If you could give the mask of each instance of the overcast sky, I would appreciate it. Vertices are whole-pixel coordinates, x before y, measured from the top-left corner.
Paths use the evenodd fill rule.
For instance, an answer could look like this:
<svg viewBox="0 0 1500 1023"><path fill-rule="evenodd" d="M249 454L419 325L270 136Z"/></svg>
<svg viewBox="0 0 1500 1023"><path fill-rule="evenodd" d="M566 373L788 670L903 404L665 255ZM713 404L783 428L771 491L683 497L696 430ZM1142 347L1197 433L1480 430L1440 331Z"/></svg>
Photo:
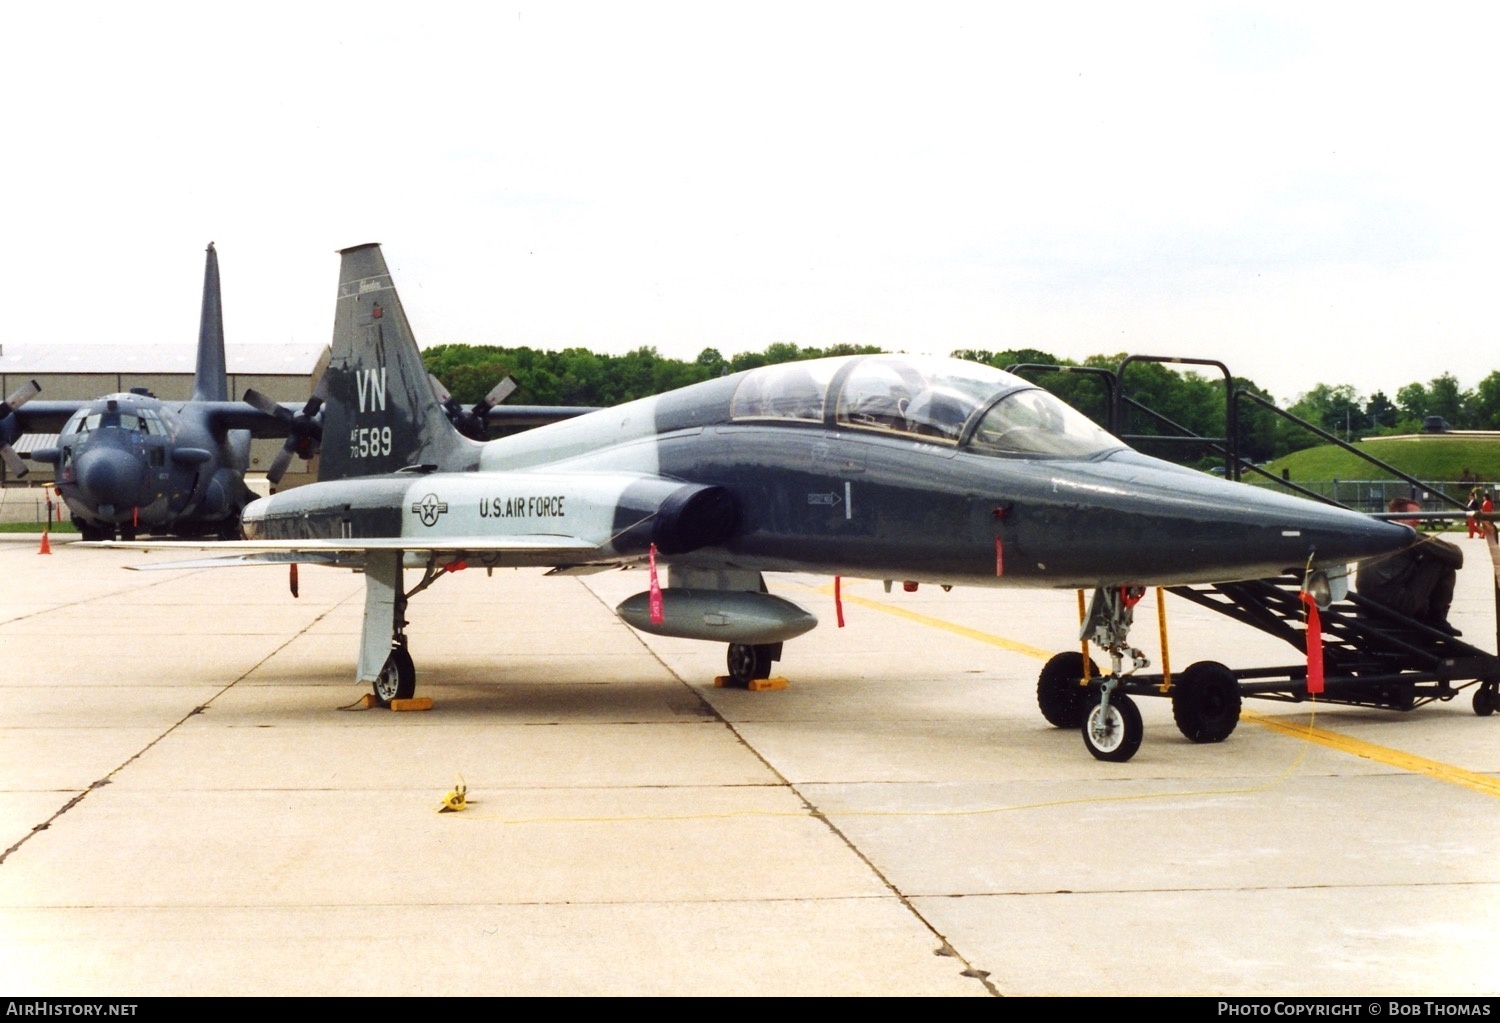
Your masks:
<svg viewBox="0 0 1500 1023"><path fill-rule="evenodd" d="M648 344L671 356L849 342L926 352L1030 346L1070 359L1107 351L1214 357L1286 399L1320 382L1353 384L1363 395L1452 372L1466 389L1496 369L1498 14L1479 4L677 3L363 3L165 6L148 2L9 5L0 16L4 311L0 342L194 342L205 243L219 246L229 342L327 342L341 246L381 241L420 341L626 350Z"/></svg>

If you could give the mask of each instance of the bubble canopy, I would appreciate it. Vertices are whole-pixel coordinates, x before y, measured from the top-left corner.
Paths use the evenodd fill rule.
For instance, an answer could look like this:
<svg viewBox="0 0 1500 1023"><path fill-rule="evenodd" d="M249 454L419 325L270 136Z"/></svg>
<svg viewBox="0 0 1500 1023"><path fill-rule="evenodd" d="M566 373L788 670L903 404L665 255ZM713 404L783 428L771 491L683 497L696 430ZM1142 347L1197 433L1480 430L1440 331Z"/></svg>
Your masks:
<svg viewBox="0 0 1500 1023"><path fill-rule="evenodd" d="M1119 449L1126 445L1048 392L1016 376L983 364L930 356L880 355L776 364L746 372L730 403L732 420L774 420L825 424L954 446L980 454L1019 457L1088 458Z"/></svg>

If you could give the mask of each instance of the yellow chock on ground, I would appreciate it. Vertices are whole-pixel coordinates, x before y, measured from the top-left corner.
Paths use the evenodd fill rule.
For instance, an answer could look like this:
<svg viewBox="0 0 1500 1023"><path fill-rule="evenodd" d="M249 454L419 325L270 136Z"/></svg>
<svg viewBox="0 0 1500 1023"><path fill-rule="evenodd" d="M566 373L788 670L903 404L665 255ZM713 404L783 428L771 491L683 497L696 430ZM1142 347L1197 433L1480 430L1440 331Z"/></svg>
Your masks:
<svg viewBox="0 0 1500 1023"><path fill-rule="evenodd" d="M393 711L424 711L432 709L433 702L431 697L423 696L404 699L394 699L389 702L389 708Z"/></svg>
<svg viewBox="0 0 1500 1023"><path fill-rule="evenodd" d="M461 775L457 775L454 789L450 790L444 797L437 811L438 813L460 812L466 809L466 785Z"/></svg>
<svg viewBox="0 0 1500 1023"><path fill-rule="evenodd" d="M752 680L742 685L727 676L715 676L714 683L715 688L741 688L756 692L780 690L787 688L788 680L784 677L779 676L770 678Z"/></svg>
<svg viewBox="0 0 1500 1023"><path fill-rule="evenodd" d="M785 677L777 676L764 679L751 680L747 685L747 689L754 692L773 691L782 690L788 687L788 681Z"/></svg>

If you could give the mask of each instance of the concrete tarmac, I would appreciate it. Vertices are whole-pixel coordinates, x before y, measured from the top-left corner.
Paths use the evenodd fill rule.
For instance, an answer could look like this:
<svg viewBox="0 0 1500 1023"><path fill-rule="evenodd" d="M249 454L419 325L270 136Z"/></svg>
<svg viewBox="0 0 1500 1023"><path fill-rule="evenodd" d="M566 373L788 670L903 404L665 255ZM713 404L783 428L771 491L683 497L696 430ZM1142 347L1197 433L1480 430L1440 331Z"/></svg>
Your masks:
<svg viewBox="0 0 1500 1023"><path fill-rule="evenodd" d="M1035 707L1035 680L1044 657L1077 646L1075 594L1016 590L884 591L877 582L845 581L847 628L835 628L830 579L778 575L771 589L815 611L823 625L786 647L784 691L714 689L724 647L638 635L610 610L647 583L641 571L553 578L527 570L457 572L411 601L409 634L427 713L349 709L365 691L353 683L363 578L347 571L303 567L300 599L291 599L284 568L126 572L123 566L181 557L86 549L61 541L41 557L34 536L0 540L0 993L7 995L337 994L1500 995L1500 716L1475 717L1468 696L1409 712L1249 701L1241 725L1224 744L1192 745L1176 731L1167 700L1141 699L1146 741L1128 764L1094 761L1076 732L1049 727ZM1205 657L1240 667L1295 662L1292 648L1170 596L1167 611L1173 669ZM1471 641L1493 650L1496 620L1488 558L1474 540L1452 618ZM1160 663L1154 598L1147 596L1131 637ZM465 813L434 812L459 775L468 787Z"/></svg>

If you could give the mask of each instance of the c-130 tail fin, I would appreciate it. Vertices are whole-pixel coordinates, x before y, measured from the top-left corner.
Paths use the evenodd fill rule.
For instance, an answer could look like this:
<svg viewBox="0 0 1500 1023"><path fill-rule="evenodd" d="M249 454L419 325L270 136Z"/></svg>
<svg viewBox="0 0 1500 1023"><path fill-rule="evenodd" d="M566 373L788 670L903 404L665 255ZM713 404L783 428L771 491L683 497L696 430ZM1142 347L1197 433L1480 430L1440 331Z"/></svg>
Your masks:
<svg viewBox="0 0 1500 1023"><path fill-rule="evenodd" d="M445 472L475 469L481 445L462 437L451 424L435 394L378 243L343 248L331 357L328 364L319 481L389 473L411 466L434 465Z"/></svg>

